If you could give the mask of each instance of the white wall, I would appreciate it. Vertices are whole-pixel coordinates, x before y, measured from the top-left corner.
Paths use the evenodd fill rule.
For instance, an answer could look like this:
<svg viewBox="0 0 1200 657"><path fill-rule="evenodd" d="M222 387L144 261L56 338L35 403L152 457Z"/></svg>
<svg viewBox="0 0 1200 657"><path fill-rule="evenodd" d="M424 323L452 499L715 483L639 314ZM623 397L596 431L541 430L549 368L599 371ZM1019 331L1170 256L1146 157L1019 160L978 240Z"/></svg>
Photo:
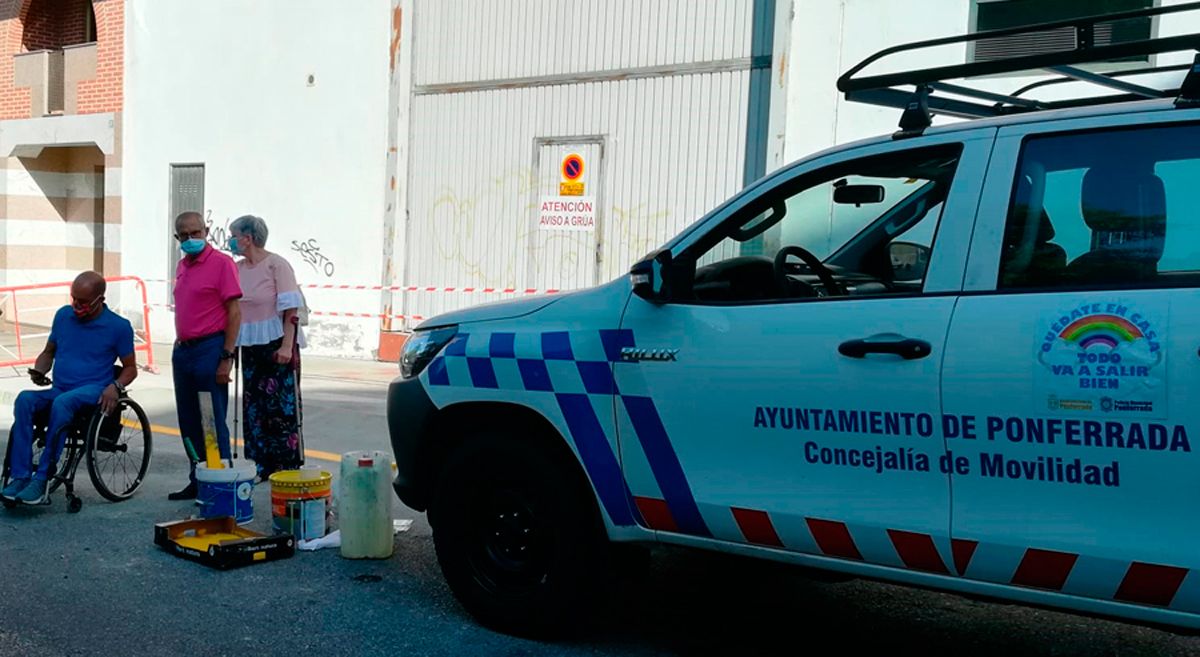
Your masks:
<svg viewBox="0 0 1200 657"><path fill-rule="evenodd" d="M416 8L417 36L414 80L417 85L548 76L733 59L751 54L754 0L540 0L418 0Z"/></svg>
<svg viewBox="0 0 1200 657"><path fill-rule="evenodd" d="M218 228L245 212L263 216L272 231L267 248L288 257L302 283L379 284L382 274L382 223L386 192L388 55L391 17L389 0L359 0L337 3L309 0L128 0L127 7L124 137L124 271L150 279L163 279L174 266L168 263L169 217L169 168L171 163L205 163L205 205ZM378 319L315 318L309 328L310 352L370 358L378 343ZM379 293L309 291L305 291L313 311L378 313ZM292 244L313 241L333 266L332 277L308 264ZM155 341L172 339L172 317L160 309L155 327ZM153 302L165 303L165 283L152 285Z"/></svg>
<svg viewBox="0 0 1200 657"><path fill-rule="evenodd" d="M831 146L896 131L901 111L846 101L836 89L837 77L874 53L888 47L923 40L964 34L971 30L973 0L921 0L917 3L879 0L779 0L793 3L789 49L786 68L787 110L784 160L785 164ZM966 62L966 47L959 44L888 58L867 69L864 74L878 74ZM1164 36L1200 31L1200 14L1187 12L1181 15L1158 18L1157 35ZM1040 78L1008 75L969 81L966 85L1003 93L1009 93ZM1072 95L1096 93L1096 86L1062 85L1060 93ZM1187 63L1189 55L1158 56L1156 64ZM1161 5L1180 5L1186 0L1162 0ZM947 117L935 117L935 125L955 120Z"/></svg>
<svg viewBox="0 0 1200 657"><path fill-rule="evenodd" d="M629 265L742 188L746 157L756 4L750 1L530 0L497 3L474 0L418 0L414 3L410 165L407 175L408 223L405 270L409 285L464 288L575 289L626 274ZM562 159L569 151L584 155L586 196L595 197L595 233L539 229L537 221L540 198L557 194ZM478 292L414 293L402 300L405 312L426 317L455 308L513 296ZM603 155L588 145L538 146L539 140L584 141L603 140Z"/></svg>

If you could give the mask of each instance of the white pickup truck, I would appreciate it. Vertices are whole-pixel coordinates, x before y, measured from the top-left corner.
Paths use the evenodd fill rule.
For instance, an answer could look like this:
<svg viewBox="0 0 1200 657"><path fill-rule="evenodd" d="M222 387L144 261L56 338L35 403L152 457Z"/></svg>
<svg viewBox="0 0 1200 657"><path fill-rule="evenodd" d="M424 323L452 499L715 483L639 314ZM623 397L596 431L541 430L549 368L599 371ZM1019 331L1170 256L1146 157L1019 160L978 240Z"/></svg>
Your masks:
<svg viewBox="0 0 1200 657"><path fill-rule="evenodd" d="M1100 75L1085 63L1200 49L1200 33L875 76L859 76L864 67L897 52L994 36L991 32L889 49L851 70L838 84L850 99L903 109L900 132L816 154L771 173L712 211L616 281L580 292L468 309L428 320L410 338L389 397L389 429L400 469L395 488L407 506L428 511L439 561L453 591L478 620L511 633L546 633L578 617L604 576L612 543L668 543L755 556L840 573L1159 624L1200 628L1200 404L1191 396L1200 372L1200 64ZM1053 68L1060 77L1009 96L947 82L1004 72ZM1032 95L1059 84L1093 85L1093 95L1046 101ZM936 113L971 118L933 128ZM1080 44L1096 21L1066 21L1080 31ZM1175 10L1161 7L1130 14L1161 15Z"/></svg>

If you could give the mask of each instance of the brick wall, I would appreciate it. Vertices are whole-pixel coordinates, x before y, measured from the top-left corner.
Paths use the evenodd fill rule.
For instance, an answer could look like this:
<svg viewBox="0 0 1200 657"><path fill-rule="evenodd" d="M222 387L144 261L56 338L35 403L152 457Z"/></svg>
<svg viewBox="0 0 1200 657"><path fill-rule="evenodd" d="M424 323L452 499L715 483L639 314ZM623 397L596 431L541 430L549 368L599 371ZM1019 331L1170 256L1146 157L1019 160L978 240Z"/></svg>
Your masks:
<svg viewBox="0 0 1200 657"><path fill-rule="evenodd" d="M97 74L94 80L81 81L78 85L78 113L83 114L121 111L123 106L124 5L124 0L93 0L97 26Z"/></svg>
<svg viewBox="0 0 1200 657"><path fill-rule="evenodd" d="M0 0L0 120L30 117L30 90L13 88L13 54L44 48L54 48L83 42L87 15L84 11L90 1L96 18L97 66L96 79L78 82L78 114L121 111L123 101L124 0Z"/></svg>
<svg viewBox="0 0 1200 657"><path fill-rule="evenodd" d="M24 51L59 48L85 42L85 34L90 0L30 0L26 6L23 22L22 45Z"/></svg>
<svg viewBox="0 0 1200 657"><path fill-rule="evenodd" d="M30 114L31 93L29 89L13 89L14 68L13 54L21 52L21 23L19 14L25 2L21 0L0 0L0 119L27 118Z"/></svg>

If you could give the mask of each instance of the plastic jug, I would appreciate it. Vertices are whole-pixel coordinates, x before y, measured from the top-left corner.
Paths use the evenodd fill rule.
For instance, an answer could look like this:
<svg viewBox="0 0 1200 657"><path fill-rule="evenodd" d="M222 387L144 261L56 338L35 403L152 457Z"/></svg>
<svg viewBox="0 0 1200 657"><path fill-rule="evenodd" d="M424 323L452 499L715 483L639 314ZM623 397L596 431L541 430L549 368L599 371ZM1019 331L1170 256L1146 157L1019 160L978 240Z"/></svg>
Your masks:
<svg viewBox="0 0 1200 657"><path fill-rule="evenodd" d="M394 532L392 520L392 502L394 494L391 487L393 459L389 453L378 451L355 451L342 454L339 488L338 516L341 535L340 554L346 558L366 558L382 559L392 556L394 544Z"/></svg>

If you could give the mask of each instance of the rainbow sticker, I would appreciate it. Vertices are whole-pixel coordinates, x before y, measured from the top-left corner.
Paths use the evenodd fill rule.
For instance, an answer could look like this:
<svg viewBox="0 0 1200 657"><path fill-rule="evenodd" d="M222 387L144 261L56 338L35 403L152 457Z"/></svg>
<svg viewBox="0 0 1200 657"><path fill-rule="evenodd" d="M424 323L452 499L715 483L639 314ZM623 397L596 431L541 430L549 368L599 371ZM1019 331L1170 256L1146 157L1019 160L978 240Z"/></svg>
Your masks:
<svg viewBox="0 0 1200 657"><path fill-rule="evenodd" d="M1142 331L1127 319L1112 314L1099 314L1082 318L1071 323L1058 334L1059 338L1078 345L1081 349L1086 350L1097 344L1104 345L1113 350L1123 343L1133 342L1144 337Z"/></svg>

